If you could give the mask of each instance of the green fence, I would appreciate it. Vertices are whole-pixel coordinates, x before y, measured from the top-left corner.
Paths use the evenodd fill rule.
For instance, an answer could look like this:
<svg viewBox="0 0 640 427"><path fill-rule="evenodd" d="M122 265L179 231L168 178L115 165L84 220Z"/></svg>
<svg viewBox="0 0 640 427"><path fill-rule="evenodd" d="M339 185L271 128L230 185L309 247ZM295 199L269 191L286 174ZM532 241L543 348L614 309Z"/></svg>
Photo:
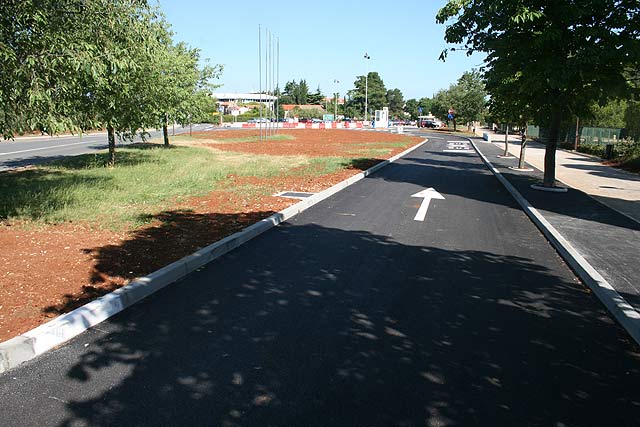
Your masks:
<svg viewBox="0 0 640 427"><path fill-rule="evenodd" d="M622 129L609 128L605 128L583 127L580 133L580 143L595 144L614 144L620 140L621 134Z"/></svg>
<svg viewBox="0 0 640 427"><path fill-rule="evenodd" d="M626 137L623 133L623 129L611 128L583 127L579 129L579 140L581 144L599 144L603 145L612 144L616 144L620 139ZM531 138L545 140L546 136L546 129L533 125L529 125L527 128L527 135ZM572 144L575 140L575 126L564 131L561 131L559 137L559 141Z"/></svg>

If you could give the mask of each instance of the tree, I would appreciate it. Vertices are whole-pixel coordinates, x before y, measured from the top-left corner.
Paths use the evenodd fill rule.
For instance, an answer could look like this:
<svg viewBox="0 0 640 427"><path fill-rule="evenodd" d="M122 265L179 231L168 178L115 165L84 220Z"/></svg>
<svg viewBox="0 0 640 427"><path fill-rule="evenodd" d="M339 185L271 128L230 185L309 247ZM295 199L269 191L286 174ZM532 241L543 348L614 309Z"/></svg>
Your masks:
<svg viewBox="0 0 640 427"><path fill-rule="evenodd" d="M116 0L7 0L0 3L0 58L4 65L0 70L0 130L5 138L12 137L14 133L39 127L52 134L61 131L103 127L107 129L109 148L109 164L115 163L115 138L131 139L137 134L145 135L145 128L157 125L162 116L165 123L169 115L178 115L178 110L193 115L205 105L204 98L197 92L206 88L205 80L221 69L214 67L204 67L198 75L196 51L172 43L169 26L157 9L148 5L146 1Z"/></svg>
<svg viewBox="0 0 640 427"><path fill-rule="evenodd" d="M324 103L325 98L321 91L319 86L318 86L315 92L308 95L306 103L312 105L323 105Z"/></svg>
<svg viewBox="0 0 640 427"><path fill-rule="evenodd" d="M389 110L390 117L395 117L402 116L403 114L404 100L402 92L398 89L389 89L386 94L386 99Z"/></svg>
<svg viewBox="0 0 640 427"><path fill-rule="evenodd" d="M287 103L299 105L304 105L308 103L309 91L308 85L304 79L301 79L299 83L294 80L290 81L285 84L283 96L281 98L281 102L287 104Z"/></svg>
<svg viewBox="0 0 640 427"><path fill-rule="evenodd" d="M625 122L628 134L629 137L633 139L637 142L640 142L640 102L636 101L630 101L628 106L625 112Z"/></svg>
<svg viewBox="0 0 640 427"><path fill-rule="evenodd" d="M453 102L451 98L452 93L452 89L442 89L437 92L433 97L431 101L430 109L425 111L430 111L435 116L446 120L448 114L448 110L453 107Z"/></svg>
<svg viewBox="0 0 640 427"><path fill-rule="evenodd" d="M164 142L165 146L169 146L168 129L169 120L179 122L183 124L210 120L212 113L217 109L211 94L216 86L211 84L210 80L218 77L222 70L222 65L212 66L206 65L201 69L198 64L200 59L198 49L190 48L184 43L173 44L170 39L166 39L164 48L154 62L152 81L154 82L148 93L150 103L155 103L156 114L163 131Z"/></svg>
<svg viewBox="0 0 640 427"><path fill-rule="evenodd" d="M377 72L369 72L367 80L364 76L357 76L356 80L354 83L355 88L348 92L350 100L349 105L358 115L363 114L365 107L365 99L367 102L368 113L375 110L379 110L387 105L386 90L383 81Z"/></svg>
<svg viewBox="0 0 640 427"><path fill-rule="evenodd" d="M582 124L586 126L612 128L626 128L625 116L628 105L627 100L621 99L614 99L603 105L595 103L591 106L590 113L587 117L581 118Z"/></svg>
<svg viewBox="0 0 640 427"><path fill-rule="evenodd" d="M418 111L418 101L414 99L408 99L403 107L403 111L409 115L411 119L415 120L419 114Z"/></svg>
<svg viewBox="0 0 640 427"><path fill-rule="evenodd" d="M466 72L458 79L457 84L454 89L454 93L452 97L453 105L457 115L458 121L463 122L471 122L483 120L486 113L487 95L485 88L485 84L480 73L473 69L471 72Z"/></svg>
<svg viewBox="0 0 640 427"><path fill-rule="evenodd" d="M464 45L461 48L469 53L476 51L487 53L485 76L496 74L497 78L487 78L487 88L491 96L497 89L496 84L508 84L511 99L518 99L518 104L530 106L533 119L540 125L548 127L548 138L546 148L543 186L550 187L555 185L555 154L562 119L574 115L583 116L592 103L615 97L633 89L624 74L640 62L640 4L635 0L577 0L573 1L541 0L506 0L498 2L487 0L450 0L437 14L438 23L449 22L445 34L446 42ZM449 50L445 50L440 57L445 58Z"/></svg>
<svg viewBox="0 0 640 427"><path fill-rule="evenodd" d="M0 80L0 131L5 139L12 138L15 134L39 128L50 133L73 128L75 124L82 121L75 107L79 71L92 66L86 59L86 42L74 24L80 11L74 0L47 1L25 0L3 0L0 4Z"/></svg>
<svg viewBox="0 0 640 427"><path fill-rule="evenodd" d="M89 56L95 63L82 77L81 89L86 95L82 97L81 110L89 116L94 117L96 125L103 125L107 130L109 155L108 163L114 166L116 135L120 140L127 139L132 140L136 134L145 135L144 129L158 123L156 103L148 96L153 93L155 64L156 58L161 57L166 46L163 41L167 36L167 25L156 11L142 2L133 2L126 0L94 0L85 3L85 7L96 8L75 25L84 32L83 38L88 41L86 48ZM103 15L103 20L96 20L95 16Z"/></svg>
<svg viewBox="0 0 640 427"><path fill-rule="evenodd" d="M309 89L307 84L305 80L303 80L305 79L301 80L299 84L298 84L294 93L294 98L296 102L296 104L300 105L304 105L307 104L308 100Z"/></svg>
<svg viewBox="0 0 640 427"><path fill-rule="evenodd" d="M418 107L422 109L422 111L421 115L426 115L430 112L432 112L434 107L434 103L432 99L427 97L423 97L418 100Z"/></svg>

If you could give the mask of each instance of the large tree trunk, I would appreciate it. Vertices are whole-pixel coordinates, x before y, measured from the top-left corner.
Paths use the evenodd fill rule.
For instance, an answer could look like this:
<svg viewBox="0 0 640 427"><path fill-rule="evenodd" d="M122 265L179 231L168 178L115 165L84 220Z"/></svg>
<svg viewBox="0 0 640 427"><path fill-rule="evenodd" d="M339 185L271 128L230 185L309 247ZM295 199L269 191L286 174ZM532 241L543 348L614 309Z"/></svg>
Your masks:
<svg viewBox="0 0 640 427"><path fill-rule="evenodd" d="M527 125L524 125L523 129L521 131L521 147L518 166L519 169L524 169L525 167L525 154L527 135Z"/></svg>
<svg viewBox="0 0 640 427"><path fill-rule="evenodd" d="M163 123L162 127L163 133L164 143L164 147L167 148L169 147L169 143L168 126L168 116L165 114L163 118Z"/></svg>
<svg viewBox="0 0 640 427"><path fill-rule="evenodd" d="M509 127L509 125L507 123L505 133L505 137L504 144L505 142L505 147L504 151L503 156L506 157L509 155L508 148Z"/></svg>
<svg viewBox="0 0 640 427"><path fill-rule="evenodd" d="M555 109L552 112L551 121L546 146L544 162L544 171L543 186L548 187L553 187L555 184L555 177L556 155L557 144L560 131L560 127L562 119L562 114L561 110Z"/></svg>
<svg viewBox="0 0 640 427"><path fill-rule="evenodd" d="M108 145L108 160L107 165L111 167L115 166L115 131L112 125L107 123Z"/></svg>

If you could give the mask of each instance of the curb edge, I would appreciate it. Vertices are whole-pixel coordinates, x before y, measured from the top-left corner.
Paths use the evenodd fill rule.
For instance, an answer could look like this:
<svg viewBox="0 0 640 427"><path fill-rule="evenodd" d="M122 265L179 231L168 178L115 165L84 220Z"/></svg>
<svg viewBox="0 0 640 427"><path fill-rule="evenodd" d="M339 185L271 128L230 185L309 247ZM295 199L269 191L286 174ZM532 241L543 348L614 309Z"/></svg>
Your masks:
<svg viewBox="0 0 640 427"><path fill-rule="evenodd" d="M380 163L285 209L244 228L243 230L228 236L147 275L134 280L127 285L88 303L7 341L0 343L0 373L7 371L52 349L65 343L90 328L113 316L230 251L331 196L424 145L428 141L427 137L423 141Z"/></svg>
<svg viewBox="0 0 640 427"><path fill-rule="evenodd" d="M640 346L640 313L629 304L607 281L603 276L582 257L579 253L518 191L486 157L477 147L472 140L468 138L474 148L486 165L520 205L532 221L543 233L547 239L572 269L587 285L615 318L630 335L636 343Z"/></svg>

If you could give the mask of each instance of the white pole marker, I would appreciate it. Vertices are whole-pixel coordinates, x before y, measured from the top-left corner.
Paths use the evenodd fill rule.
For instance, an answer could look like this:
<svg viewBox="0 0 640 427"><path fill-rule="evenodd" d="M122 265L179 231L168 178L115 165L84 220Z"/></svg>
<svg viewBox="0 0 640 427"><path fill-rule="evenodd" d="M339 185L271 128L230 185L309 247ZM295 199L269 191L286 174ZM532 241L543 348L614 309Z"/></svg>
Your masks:
<svg viewBox="0 0 640 427"><path fill-rule="evenodd" d="M445 198L433 188L429 188L416 193L410 197L417 197L424 198L413 220L420 221L424 221L431 199L439 199L444 200Z"/></svg>

